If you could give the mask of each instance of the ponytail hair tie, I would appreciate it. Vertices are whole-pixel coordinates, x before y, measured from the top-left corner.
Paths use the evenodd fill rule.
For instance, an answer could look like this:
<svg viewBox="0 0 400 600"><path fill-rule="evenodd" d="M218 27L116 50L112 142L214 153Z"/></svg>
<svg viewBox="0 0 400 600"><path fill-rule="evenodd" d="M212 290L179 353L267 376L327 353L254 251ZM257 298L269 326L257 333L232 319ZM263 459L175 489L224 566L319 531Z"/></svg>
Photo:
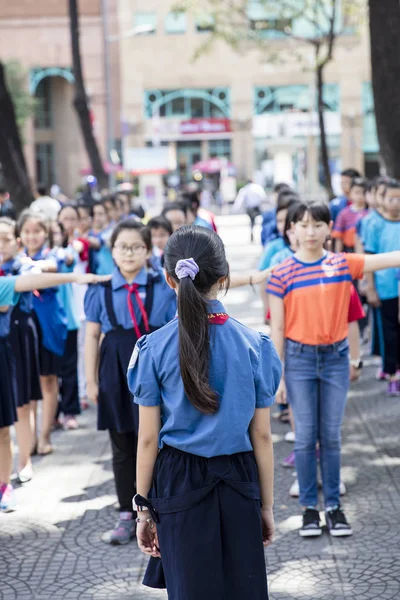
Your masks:
<svg viewBox="0 0 400 600"><path fill-rule="evenodd" d="M193 281L199 272L199 267L193 258L186 259L181 259L176 263L175 272L179 280L188 277L190 277Z"/></svg>

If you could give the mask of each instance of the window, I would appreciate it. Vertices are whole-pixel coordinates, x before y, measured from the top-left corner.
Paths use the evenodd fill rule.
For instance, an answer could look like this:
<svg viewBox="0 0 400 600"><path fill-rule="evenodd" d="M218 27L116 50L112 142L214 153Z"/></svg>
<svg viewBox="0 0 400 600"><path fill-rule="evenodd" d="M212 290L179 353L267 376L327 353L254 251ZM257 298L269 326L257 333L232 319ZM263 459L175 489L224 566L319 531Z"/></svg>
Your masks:
<svg viewBox="0 0 400 600"><path fill-rule="evenodd" d="M49 186L53 184L55 180L54 167L54 148L52 143L40 143L35 145L36 163L36 180L40 182Z"/></svg>
<svg viewBox="0 0 400 600"><path fill-rule="evenodd" d="M213 32L215 29L215 20L213 16L209 14L205 13L202 15L197 17L196 20L196 31L200 33Z"/></svg>
<svg viewBox="0 0 400 600"><path fill-rule="evenodd" d="M186 13L182 12L174 11L169 13L166 17L165 22L165 32L168 34L184 34L186 31Z"/></svg>
<svg viewBox="0 0 400 600"><path fill-rule="evenodd" d="M34 118L35 128L40 129L51 128L53 124L51 89L51 77L46 77L41 80L37 87L36 93L37 103L35 110L35 120Z"/></svg>
<svg viewBox="0 0 400 600"><path fill-rule="evenodd" d="M218 157L221 158L226 158L229 160L231 157L231 139L226 139L224 140L212 140L208 142L209 146L209 152L210 158Z"/></svg>
<svg viewBox="0 0 400 600"><path fill-rule="evenodd" d="M267 20L251 20L250 23L251 29L257 33L261 38L266 38L270 39L286 37L284 31L292 27L292 19L269 19Z"/></svg>
<svg viewBox="0 0 400 600"><path fill-rule="evenodd" d="M141 33L147 35L151 35L156 33L156 28L157 24L156 13L154 12L136 12L134 16L134 30L141 30Z"/></svg>
<svg viewBox="0 0 400 600"><path fill-rule="evenodd" d="M145 97L144 101L146 118L151 118L155 115L168 118L175 117L179 117L187 119L194 118L230 118L230 92L229 88L217 88L207 89L183 88L185 89L159 90L155 89L145 91Z"/></svg>

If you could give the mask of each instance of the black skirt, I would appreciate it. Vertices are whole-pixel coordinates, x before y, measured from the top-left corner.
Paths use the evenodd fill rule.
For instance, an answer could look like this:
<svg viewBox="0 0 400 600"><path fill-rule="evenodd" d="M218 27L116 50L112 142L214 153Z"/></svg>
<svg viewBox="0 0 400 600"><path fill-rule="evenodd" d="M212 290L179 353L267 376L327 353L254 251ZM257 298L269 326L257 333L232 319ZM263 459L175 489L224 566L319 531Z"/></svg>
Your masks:
<svg viewBox="0 0 400 600"><path fill-rule="evenodd" d="M29 404L30 400L40 400L42 396L39 376L40 372L39 359L39 339L36 324L31 315L20 310L18 304L13 310L11 317L10 343L14 354L16 366L17 407L21 407Z"/></svg>
<svg viewBox="0 0 400 600"><path fill-rule="evenodd" d="M167 588L169 600L268 600L268 595L260 510L260 495L257 466L253 452L210 458L196 456L166 446L160 453L156 462L152 488L148 497L159 514L157 529L162 559L150 559L143 583L150 587Z"/></svg>
<svg viewBox="0 0 400 600"><path fill-rule="evenodd" d="M59 375L60 365L60 357L53 353L48 350L43 346L42 337L42 331L37 317L34 312L33 315L34 321L37 329L39 340L39 361L40 375L42 376Z"/></svg>
<svg viewBox="0 0 400 600"><path fill-rule="evenodd" d="M12 425L17 421L16 402L17 402L15 362L10 343L8 337L0 337L0 423L0 428L8 427Z"/></svg>
<svg viewBox="0 0 400 600"><path fill-rule="evenodd" d="M102 342L100 354L99 375L98 422L98 430L115 430L120 433L138 432L138 407L134 402L127 383L127 372L130 360L137 338L133 329L126 330L121 327L117 327L106 334Z"/></svg>

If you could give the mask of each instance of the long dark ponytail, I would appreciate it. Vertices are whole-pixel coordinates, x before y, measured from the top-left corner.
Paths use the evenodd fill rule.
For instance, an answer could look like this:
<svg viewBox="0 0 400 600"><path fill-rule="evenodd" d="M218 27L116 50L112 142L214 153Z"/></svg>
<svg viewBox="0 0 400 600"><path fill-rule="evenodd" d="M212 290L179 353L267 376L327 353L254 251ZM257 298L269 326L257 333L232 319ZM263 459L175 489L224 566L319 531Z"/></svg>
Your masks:
<svg viewBox="0 0 400 600"><path fill-rule="evenodd" d="M169 275L179 284L178 297L179 335L180 369L186 395L194 407L206 414L214 414L218 409L219 405L217 392L210 387L209 380L209 325L207 309L207 295L212 287L224 276L229 285L229 268L222 240L216 233L203 227L193 226L184 226L176 231L169 239L164 252L165 267ZM193 258L199 270L193 281L189 276L179 279L175 270L179 260Z"/></svg>

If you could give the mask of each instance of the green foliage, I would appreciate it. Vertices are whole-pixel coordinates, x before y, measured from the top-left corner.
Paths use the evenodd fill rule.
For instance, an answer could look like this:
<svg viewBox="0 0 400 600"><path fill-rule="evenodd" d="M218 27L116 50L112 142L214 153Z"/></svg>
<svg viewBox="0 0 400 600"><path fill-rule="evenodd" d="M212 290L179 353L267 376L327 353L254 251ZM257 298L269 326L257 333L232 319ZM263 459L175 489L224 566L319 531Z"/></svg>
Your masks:
<svg viewBox="0 0 400 600"><path fill-rule="evenodd" d="M19 61L13 60L5 63L6 76L8 88L13 101L16 120L20 133L21 137L23 137L23 132L26 120L34 115L37 100L28 93L26 82L26 74Z"/></svg>

